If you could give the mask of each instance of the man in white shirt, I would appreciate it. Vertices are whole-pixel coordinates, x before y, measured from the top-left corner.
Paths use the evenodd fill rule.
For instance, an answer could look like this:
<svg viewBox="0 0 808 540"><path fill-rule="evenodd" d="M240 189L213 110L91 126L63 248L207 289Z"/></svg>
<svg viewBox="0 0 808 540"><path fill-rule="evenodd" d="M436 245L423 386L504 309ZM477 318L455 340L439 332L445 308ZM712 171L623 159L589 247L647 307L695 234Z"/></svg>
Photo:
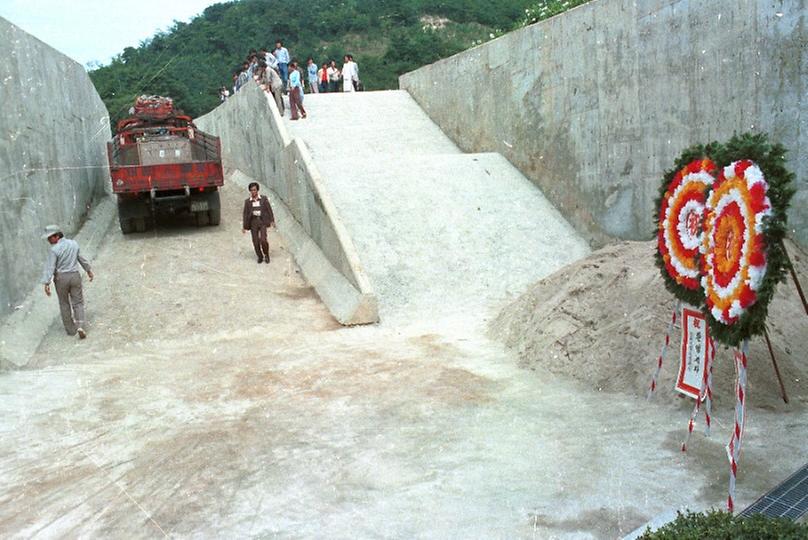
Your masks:
<svg viewBox="0 0 808 540"><path fill-rule="evenodd" d="M331 60L327 69L328 85L328 92L338 92L338 84L340 76L340 70L336 66L336 62L333 60Z"/></svg>
<svg viewBox="0 0 808 540"><path fill-rule="evenodd" d="M261 49L261 53L263 54L265 61L268 67L277 71L278 69L278 62L276 58L273 53L269 52L265 49Z"/></svg>
<svg viewBox="0 0 808 540"><path fill-rule="evenodd" d="M54 282L60 306L60 313L64 327L68 335L78 335L80 339L86 338L86 324L81 277L79 271L79 265L85 270L90 281L95 278L88 261L81 255L78 243L73 240L65 238L60 228L55 225L48 225L42 238L47 240L51 246L45 265L41 282L44 286L45 295L51 296L50 282Z"/></svg>
<svg viewBox="0 0 808 540"><path fill-rule="evenodd" d="M344 55L344 63L342 68L343 86L343 92L355 92L354 82L358 80L358 76L355 63L350 59L349 55Z"/></svg>
<svg viewBox="0 0 808 540"><path fill-rule="evenodd" d="M288 50L283 46L283 42L280 40L276 40L276 47L273 53L277 61L280 75L285 88L288 80L288 65L290 61L290 56Z"/></svg>

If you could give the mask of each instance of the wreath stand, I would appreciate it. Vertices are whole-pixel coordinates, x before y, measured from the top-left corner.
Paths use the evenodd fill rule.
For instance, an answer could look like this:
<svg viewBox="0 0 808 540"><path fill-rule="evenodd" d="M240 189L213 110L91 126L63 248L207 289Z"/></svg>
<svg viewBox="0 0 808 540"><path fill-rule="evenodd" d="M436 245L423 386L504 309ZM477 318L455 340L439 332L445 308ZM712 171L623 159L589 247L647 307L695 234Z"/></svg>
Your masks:
<svg viewBox="0 0 808 540"><path fill-rule="evenodd" d="M680 386L696 401L688 423L688 431L680 450L685 452L703 401L705 413L705 436L710 434L712 399L712 374L717 341L734 348L735 394L734 426L726 448L730 469L727 509L733 513L735 486L745 423L749 337L763 333L783 401L787 404L788 398L765 321L767 304L771 301L778 282L785 280L784 269L788 269L807 315L808 307L801 285L783 242L788 202L794 190L790 186L794 176L782 167L785 151L781 145L770 145L765 134L746 134L733 137L725 146L715 143L690 147L676 160L674 169L665 173L658 201L658 247L656 258L667 288L677 299L649 387L648 398L653 395L674 327L681 308L683 348L688 343L688 360L694 353L701 368L698 392L692 383L684 383L680 370ZM691 351L688 335L689 324L682 302L702 307L703 321L707 322L707 335L696 337ZM698 369L690 368L691 379ZM706 347L702 356L700 342ZM699 322L694 322L694 329L700 328Z"/></svg>

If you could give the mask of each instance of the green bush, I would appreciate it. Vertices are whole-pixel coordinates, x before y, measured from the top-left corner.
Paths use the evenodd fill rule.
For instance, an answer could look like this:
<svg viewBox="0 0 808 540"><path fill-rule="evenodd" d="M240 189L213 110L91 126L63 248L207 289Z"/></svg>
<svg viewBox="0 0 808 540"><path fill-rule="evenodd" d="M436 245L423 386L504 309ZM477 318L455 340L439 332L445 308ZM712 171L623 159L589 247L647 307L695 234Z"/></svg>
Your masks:
<svg viewBox="0 0 808 540"><path fill-rule="evenodd" d="M771 518L758 514L748 517L741 517L722 511L710 511L706 513L679 513L676 519L654 532L646 531L640 538L644 540L802 540L808 539L808 525L795 523L785 518Z"/></svg>

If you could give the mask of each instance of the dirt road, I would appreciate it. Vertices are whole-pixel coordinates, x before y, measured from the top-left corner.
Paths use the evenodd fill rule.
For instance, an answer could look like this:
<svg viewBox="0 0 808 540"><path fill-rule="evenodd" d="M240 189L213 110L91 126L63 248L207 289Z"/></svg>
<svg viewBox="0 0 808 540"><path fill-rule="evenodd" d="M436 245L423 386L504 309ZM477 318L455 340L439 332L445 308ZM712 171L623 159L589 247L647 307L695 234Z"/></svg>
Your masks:
<svg viewBox="0 0 808 540"><path fill-rule="evenodd" d="M98 279L86 288L92 332L85 342L70 338L56 325L37 353L35 369L0 374L0 536L153 538L162 536L323 538L504 537L569 538L616 537L668 508L722 505L727 465L721 455L723 440L695 437L688 456L677 451L687 416L684 407L673 416L669 405L595 392L548 374L541 378L518 368L514 357L480 335L452 326L340 328L300 277L275 232L270 237L272 264L258 266L237 221L243 193L231 184L224 189L222 226L202 230L170 223L156 232L124 237L113 229L95 264ZM777 415L761 411L750 420L738 496L741 505L791 471L777 468L804 452L802 428L790 435ZM774 425L782 435L777 445L767 444L765 435ZM732 411L717 411L717 424L725 431Z"/></svg>

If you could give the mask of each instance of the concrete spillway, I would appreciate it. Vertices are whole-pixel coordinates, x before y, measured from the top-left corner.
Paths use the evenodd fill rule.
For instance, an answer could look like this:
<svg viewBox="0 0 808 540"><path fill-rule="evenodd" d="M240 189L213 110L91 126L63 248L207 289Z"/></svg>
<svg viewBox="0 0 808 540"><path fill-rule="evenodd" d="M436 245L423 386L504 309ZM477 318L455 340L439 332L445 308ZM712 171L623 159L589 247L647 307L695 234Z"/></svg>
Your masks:
<svg viewBox="0 0 808 540"><path fill-rule="evenodd" d="M326 187L340 213L378 295L381 320L405 321L414 318L430 319L466 315L477 318L489 308L499 306L509 295L521 292L528 284L589 253L585 242L544 197L540 191L498 153L464 154L451 142L404 91L345 94L305 95L308 118L297 121L284 118L292 135L301 139L308 147Z"/></svg>
<svg viewBox="0 0 808 540"><path fill-rule="evenodd" d="M90 334L84 341L66 335L58 323L56 301L35 288L39 308L14 310L0 333L0 354L11 350L5 336L41 335L11 352L26 369L0 372L0 537L493 538L618 538L671 508L705 509L723 504L726 472L722 437L695 437L687 457L679 450L689 408L682 400L641 402L642 396L615 394L568 381L541 366L536 376L517 366L517 358L474 326L445 324L447 316L480 321L511 294L587 250L540 193L497 154L462 154L403 92L306 97L310 118L293 123L283 120L252 83L197 125L221 136L229 173L222 193L223 218L220 227L198 229L177 218L152 231L125 236L106 225L115 213L111 200L94 207L78 238L83 250L96 239L94 282L85 282ZM105 117L77 106L96 103L83 70L2 27L12 48L0 49L0 69L12 69L3 90L25 82L0 115L14 129L0 147L6 207L0 225L0 311L33 285L46 251L36 232L51 220L76 228L99 185L84 175L99 169L103 149L88 143L107 129ZM806 420L799 393L789 406L758 407L756 385L736 502L740 508L770 487L804 455ZM261 181L275 204L278 229L269 231L272 263L257 265L240 217L247 178ZM593 302L572 284L535 301L559 306ZM47 80L35 87L12 70L45 60ZM601 370L622 379L612 345L594 351ZM637 283L650 273L647 262L612 265ZM715 407L714 426L732 425L733 409ZM609 321L604 327L636 330L631 321ZM615 332L615 339L630 342L648 337ZM751 362L751 382L757 368L768 373L766 363ZM342 328L378 320L378 303L383 324ZM86 154L66 141L88 142ZM595 3L617 11L621 3ZM53 116L36 115L46 104Z"/></svg>

